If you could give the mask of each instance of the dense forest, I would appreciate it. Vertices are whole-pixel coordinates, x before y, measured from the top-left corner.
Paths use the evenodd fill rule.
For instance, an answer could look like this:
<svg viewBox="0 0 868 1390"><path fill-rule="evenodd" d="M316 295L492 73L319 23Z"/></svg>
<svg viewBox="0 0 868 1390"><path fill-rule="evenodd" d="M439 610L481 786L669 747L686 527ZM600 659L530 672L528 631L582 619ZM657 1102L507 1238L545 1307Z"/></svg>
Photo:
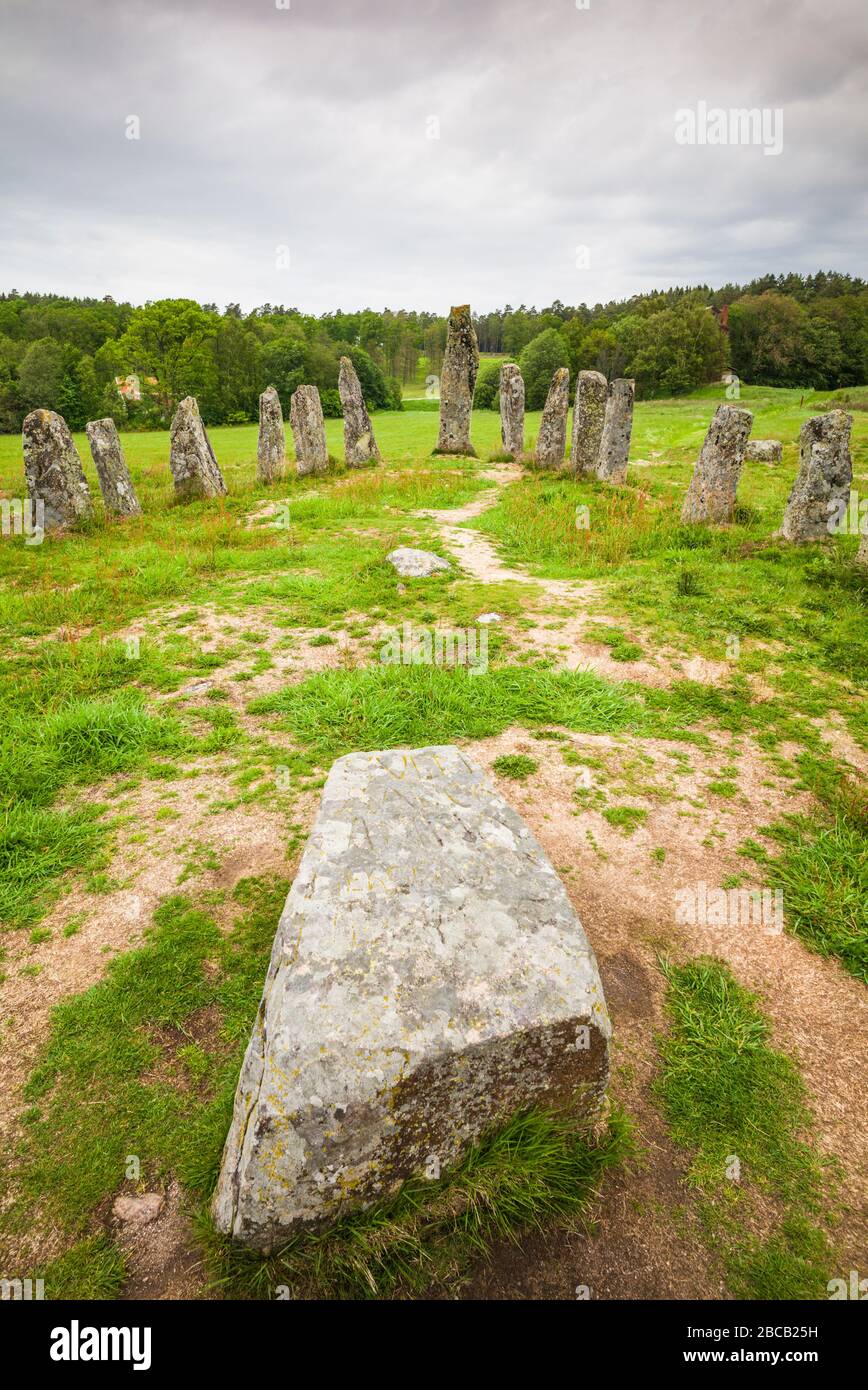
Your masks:
<svg viewBox="0 0 868 1390"><path fill-rule="evenodd" d="M207 423L241 423L256 418L258 394L273 382L287 412L291 393L303 381L319 386L326 415L340 414L337 383L339 355L352 357L371 408L400 408L402 386L439 373L446 339L446 318L419 311L337 311L317 317L268 303L245 315L237 303L224 308L185 299L162 300L137 307L111 299L77 299L14 291L0 296L0 432L17 431L26 412L40 405L60 411L74 429L97 416L112 415L123 428L150 428L166 424L181 397L196 394ZM603 305L510 307L475 317L481 352L507 355L522 365L529 408L539 408L556 367L601 369L607 376L632 375L642 398L678 395L717 378L729 368L747 383L832 389L868 382L868 286L860 279L830 271L810 275L766 276L743 286L673 288ZM483 363L477 389L477 405L495 404L498 364Z"/></svg>

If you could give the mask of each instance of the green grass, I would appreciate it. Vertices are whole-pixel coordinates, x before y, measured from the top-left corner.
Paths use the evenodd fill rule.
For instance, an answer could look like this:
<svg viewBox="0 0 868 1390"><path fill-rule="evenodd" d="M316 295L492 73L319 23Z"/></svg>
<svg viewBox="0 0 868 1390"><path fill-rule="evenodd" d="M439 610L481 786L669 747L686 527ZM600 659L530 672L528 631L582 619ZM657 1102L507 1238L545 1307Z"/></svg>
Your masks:
<svg viewBox="0 0 868 1390"><path fill-rule="evenodd" d="M521 754L502 755L495 759L492 765L494 772L500 776L515 780L523 781L538 769L539 763L529 756Z"/></svg>
<svg viewBox="0 0 868 1390"><path fill-rule="evenodd" d="M721 1253L735 1292L741 1297L768 1298L821 1297L831 1270L832 1252L820 1220L827 1209L828 1172L807 1139L812 1119L802 1078L795 1062L770 1044L770 1027L756 997L736 982L725 963L700 957L680 965L663 962L669 1030L659 1041L661 1068L656 1088L672 1138L692 1154L687 1178L706 1196L705 1215L710 1242ZM780 1220L767 1235L755 1234L744 1219L753 1193L763 1193L780 1211ZM735 1157L741 1166L737 1182L727 1173Z"/></svg>
<svg viewBox="0 0 868 1390"><path fill-rule="evenodd" d="M536 1109L519 1115L471 1148L457 1167L437 1181L409 1180L394 1199L346 1217L322 1233L301 1233L268 1258L241 1251L203 1225L214 1282L229 1297L272 1299L284 1288L292 1298L371 1299L439 1291L454 1294L477 1259L484 1258L494 1241L517 1241L525 1234L567 1220L574 1226L596 1196L606 1171L632 1153L629 1125L616 1112L603 1139L593 1146L566 1116Z"/></svg>

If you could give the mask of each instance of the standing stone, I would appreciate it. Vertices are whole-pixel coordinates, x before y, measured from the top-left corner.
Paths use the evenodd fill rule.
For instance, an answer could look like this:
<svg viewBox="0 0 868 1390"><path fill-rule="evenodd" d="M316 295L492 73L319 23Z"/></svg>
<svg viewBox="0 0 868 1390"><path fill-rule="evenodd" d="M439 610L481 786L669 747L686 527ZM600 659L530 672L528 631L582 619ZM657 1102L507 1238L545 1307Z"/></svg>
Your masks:
<svg viewBox="0 0 868 1390"><path fill-rule="evenodd" d="M200 498L208 498L225 494L227 490L201 417L196 399L191 396L182 400L175 411L170 430L170 467L173 475L176 499L182 501Z"/></svg>
<svg viewBox="0 0 868 1390"><path fill-rule="evenodd" d="M339 393L343 409L345 458L348 467L361 466L373 460L378 462L381 457L364 399L360 381L350 358L344 356L340 358L339 381Z"/></svg>
<svg viewBox="0 0 868 1390"><path fill-rule="evenodd" d="M110 417L86 423L86 431L106 510L117 515L141 515L141 510L133 486L125 459L115 421Z"/></svg>
<svg viewBox="0 0 868 1390"><path fill-rule="evenodd" d="M830 535L829 522L842 503L846 511L852 479L852 466L849 444L852 416L837 409L807 420L800 431L800 455L799 470L789 497L779 535L784 540L798 542L824 539Z"/></svg>
<svg viewBox="0 0 868 1390"><path fill-rule="evenodd" d="M569 369L564 367L555 370L541 417L535 461L542 467L557 468L562 464L565 456L567 423L569 404Z"/></svg>
<svg viewBox="0 0 868 1390"><path fill-rule="evenodd" d="M277 390L273 385L269 385L259 398L259 427L257 457L257 481L264 484L269 484L283 479L286 457L285 431L281 404Z"/></svg>
<svg viewBox="0 0 868 1390"><path fill-rule="evenodd" d="M737 487L743 464L746 444L752 424L752 412L742 408L723 404L718 406L710 424L684 500L681 516L682 523L728 524L733 520Z"/></svg>
<svg viewBox="0 0 868 1390"><path fill-rule="evenodd" d="M451 308L448 323L448 333L440 380L440 420L438 441L434 453L477 456L470 440L470 423L473 398L479 363L479 351L469 306L464 305Z"/></svg>
<svg viewBox="0 0 868 1390"><path fill-rule="evenodd" d="M524 431L525 387L519 367L514 363L503 363L500 369L499 388L502 443L505 451L514 459L522 456L524 452Z"/></svg>
<svg viewBox="0 0 868 1390"><path fill-rule="evenodd" d="M317 386L301 384L291 396L290 409L290 420L297 462L297 475L322 474L327 471L329 461L321 402Z"/></svg>
<svg viewBox="0 0 868 1390"><path fill-rule="evenodd" d="M395 1193L406 1179L447 1171L482 1134L532 1105L557 1109L593 1126L607 1084L610 1026L595 958L561 881L534 836L485 775L456 747L352 753L332 765L316 820L278 926L260 1008L241 1073L214 1201L216 1226L248 1246L267 1252L303 1223L322 1224Z"/></svg>
<svg viewBox="0 0 868 1390"><path fill-rule="evenodd" d="M571 455L572 468L576 477L593 478L597 475L606 410L608 387L607 379L602 373L592 370L579 371L574 404Z"/></svg>
<svg viewBox="0 0 868 1390"><path fill-rule="evenodd" d="M596 475L598 479L616 485L623 485L626 481L632 427L635 384L632 379L615 379L608 386L604 420Z"/></svg>
<svg viewBox="0 0 868 1390"><path fill-rule="evenodd" d="M41 503L44 509L41 525L46 529L72 526L93 516L92 498L79 455L65 421L58 413L45 409L37 409L27 415L22 425L22 441L26 481L30 500L34 507Z"/></svg>

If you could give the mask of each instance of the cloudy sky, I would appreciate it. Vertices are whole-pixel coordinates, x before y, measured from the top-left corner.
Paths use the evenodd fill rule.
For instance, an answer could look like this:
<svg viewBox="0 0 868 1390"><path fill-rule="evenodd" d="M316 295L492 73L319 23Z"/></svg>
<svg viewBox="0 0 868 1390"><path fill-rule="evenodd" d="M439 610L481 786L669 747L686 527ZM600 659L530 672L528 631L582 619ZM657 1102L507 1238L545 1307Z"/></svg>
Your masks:
<svg viewBox="0 0 868 1390"><path fill-rule="evenodd" d="M446 309L466 300L481 311L505 304L594 303L669 284L742 281L769 270L833 268L866 275L866 27L864 0L579 0L455 0L0 0L0 112L2 116L1 287L127 298L137 302L176 294L205 302L282 303L313 312L369 306ZM783 142L780 154L765 154L762 144L682 144L675 139L676 112L701 108L765 108Z"/></svg>

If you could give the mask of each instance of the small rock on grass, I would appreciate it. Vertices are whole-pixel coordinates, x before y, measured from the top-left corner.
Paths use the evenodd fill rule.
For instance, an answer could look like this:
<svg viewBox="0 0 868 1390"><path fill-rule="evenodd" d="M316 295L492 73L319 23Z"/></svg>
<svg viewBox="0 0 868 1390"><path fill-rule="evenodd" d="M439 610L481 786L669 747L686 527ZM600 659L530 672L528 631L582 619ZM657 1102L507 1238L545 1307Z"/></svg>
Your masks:
<svg viewBox="0 0 868 1390"><path fill-rule="evenodd" d="M434 553L408 547L399 547L386 557L401 577L427 577L437 572L448 571L452 568L449 562Z"/></svg>

